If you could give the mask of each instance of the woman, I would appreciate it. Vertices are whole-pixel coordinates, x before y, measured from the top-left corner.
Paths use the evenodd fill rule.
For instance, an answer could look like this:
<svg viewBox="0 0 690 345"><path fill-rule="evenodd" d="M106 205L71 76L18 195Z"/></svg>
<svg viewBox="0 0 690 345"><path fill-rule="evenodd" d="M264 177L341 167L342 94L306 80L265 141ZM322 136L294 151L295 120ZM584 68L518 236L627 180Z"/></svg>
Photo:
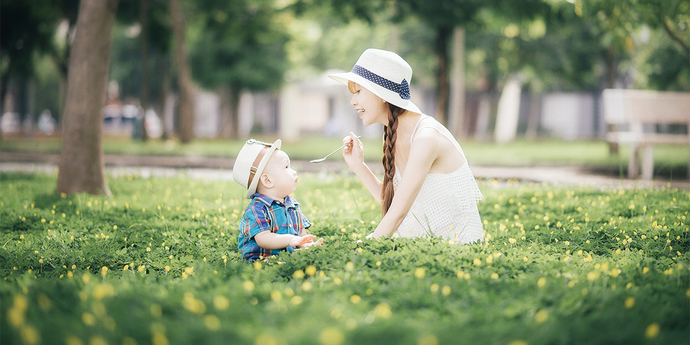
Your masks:
<svg viewBox="0 0 690 345"><path fill-rule="evenodd" d="M413 70L401 57L392 52L369 48L361 55L351 72L329 75L334 79L347 85L353 96L351 102L365 125L380 123L384 125L384 150L383 164L385 172L383 183L379 180L364 162L362 142L352 133L344 139L345 148L342 155L348 165L382 206L383 217L376 229L368 238L388 237L397 232L402 237L419 237L427 235L442 237L453 243L468 243L483 240L483 230L476 203L483 198L468 165L461 147L447 129L434 119L423 114L410 99L409 84Z"/></svg>

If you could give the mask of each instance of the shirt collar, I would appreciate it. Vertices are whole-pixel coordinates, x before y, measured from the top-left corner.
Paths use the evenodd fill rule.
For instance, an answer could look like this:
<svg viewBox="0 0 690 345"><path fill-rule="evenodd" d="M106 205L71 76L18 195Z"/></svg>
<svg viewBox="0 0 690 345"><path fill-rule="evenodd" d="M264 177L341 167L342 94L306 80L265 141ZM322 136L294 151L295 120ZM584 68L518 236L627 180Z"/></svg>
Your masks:
<svg viewBox="0 0 690 345"><path fill-rule="evenodd" d="M300 204L294 198L288 195L283 203L282 201L271 198L261 193L256 193L251 196L252 199L256 199L257 201L261 202L267 206L271 206L275 203L284 204L285 207L292 208L296 207Z"/></svg>

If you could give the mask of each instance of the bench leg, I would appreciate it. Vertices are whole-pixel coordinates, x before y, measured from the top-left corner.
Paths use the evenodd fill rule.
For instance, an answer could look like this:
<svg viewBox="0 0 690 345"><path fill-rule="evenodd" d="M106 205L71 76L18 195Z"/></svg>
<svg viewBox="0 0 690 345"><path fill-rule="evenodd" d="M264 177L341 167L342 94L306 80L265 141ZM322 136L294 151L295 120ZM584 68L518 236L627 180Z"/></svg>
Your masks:
<svg viewBox="0 0 690 345"><path fill-rule="evenodd" d="M644 154L642 165L642 178L645 180L652 180L653 178L654 161L653 154L653 145L645 145L643 154Z"/></svg>
<svg viewBox="0 0 690 345"><path fill-rule="evenodd" d="M628 174L628 178L631 179L636 179L639 175L639 145L635 144L631 144L631 150L629 159Z"/></svg>

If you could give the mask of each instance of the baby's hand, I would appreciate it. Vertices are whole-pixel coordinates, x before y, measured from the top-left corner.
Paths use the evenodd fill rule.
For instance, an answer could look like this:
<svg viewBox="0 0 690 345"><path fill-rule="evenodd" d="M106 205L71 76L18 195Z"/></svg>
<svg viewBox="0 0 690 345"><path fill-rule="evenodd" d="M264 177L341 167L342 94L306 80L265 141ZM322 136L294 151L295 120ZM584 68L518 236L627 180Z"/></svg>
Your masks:
<svg viewBox="0 0 690 345"><path fill-rule="evenodd" d="M294 236L290 241L290 246L294 247L299 246L305 245L306 244L314 242L312 241L317 237L314 235L307 235L303 236Z"/></svg>
<svg viewBox="0 0 690 345"><path fill-rule="evenodd" d="M320 238L317 242L307 243L301 246L302 249L304 249L308 248L312 246L317 246L322 244L323 240L323 238Z"/></svg>

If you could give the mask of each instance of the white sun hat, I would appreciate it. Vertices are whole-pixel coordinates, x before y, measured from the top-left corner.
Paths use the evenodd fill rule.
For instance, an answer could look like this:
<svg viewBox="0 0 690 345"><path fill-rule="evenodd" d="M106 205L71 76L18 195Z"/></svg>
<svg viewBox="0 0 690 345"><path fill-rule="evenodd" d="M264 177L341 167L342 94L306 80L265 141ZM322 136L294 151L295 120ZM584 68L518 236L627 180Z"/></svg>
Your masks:
<svg viewBox="0 0 690 345"><path fill-rule="evenodd" d="M396 53L378 49L367 49L361 55L355 65L350 72L342 73L329 74L330 78L347 85L348 81L352 81L362 86L384 100L397 106L415 113L421 114L421 111L411 100L409 85L412 75L412 69L408 63Z"/></svg>
<svg viewBox="0 0 690 345"><path fill-rule="evenodd" d="M246 198L250 199L251 195L255 193L258 185L259 178L263 172L267 163L274 151L281 148L281 140L278 139L272 144L265 143L254 139L248 139L238 154L233 167L233 179L242 186L247 189Z"/></svg>

